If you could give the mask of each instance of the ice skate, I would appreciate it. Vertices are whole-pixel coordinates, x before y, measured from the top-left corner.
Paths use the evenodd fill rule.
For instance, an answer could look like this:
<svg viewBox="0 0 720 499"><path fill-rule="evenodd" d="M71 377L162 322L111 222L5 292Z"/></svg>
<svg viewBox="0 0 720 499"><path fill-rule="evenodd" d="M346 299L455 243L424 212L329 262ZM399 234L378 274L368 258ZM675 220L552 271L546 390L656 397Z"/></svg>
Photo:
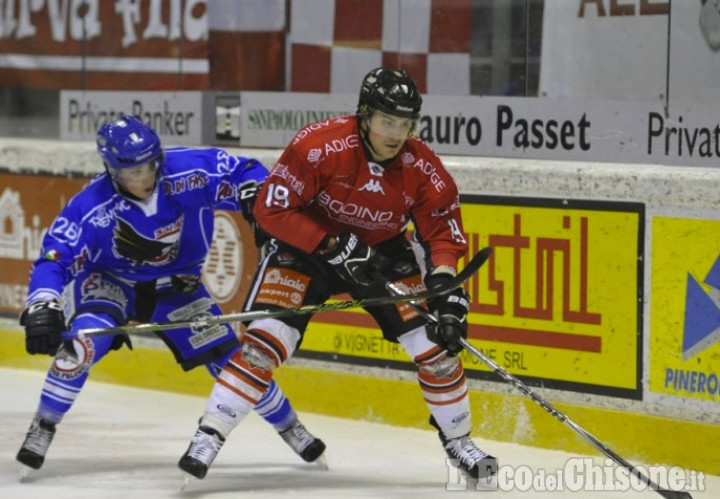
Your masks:
<svg viewBox="0 0 720 499"><path fill-rule="evenodd" d="M192 477L199 479L203 479L206 475L210 466L217 455L225 440L216 430L201 425L196 432L187 450L178 463L181 470ZM189 482L186 479L185 485Z"/></svg>
<svg viewBox="0 0 720 499"><path fill-rule="evenodd" d="M433 418L432 417L430 422L438 431L439 437L445 450L453 465L473 479L483 479L491 477L497 473L497 459L493 456L479 449L468 434L455 438L447 439Z"/></svg>
<svg viewBox="0 0 720 499"><path fill-rule="evenodd" d="M41 468L44 462L45 456L56 432L56 425L43 419L36 415L31 424L25 439L20 449L17 454L16 459L26 467L21 472L21 480L27 476L29 469L37 470Z"/></svg>
<svg viewBox="0 0 720 499"><path fill-rule="evenodd" d="M310 463L315 462L322 468L327 470L328 468L324 453L326 447L323 441L315 437L305 428L303 424L296 420L290 427L283 431L279 432L280 435L291 448L305 461Z"/></svg>
<svg viewBox="0 0 720 499"><path fill-rule="evenodd" d="M462 437L444 440L442 437L443 445L448 456L457 463L456 466L470 477L476 479L482 479L492 477L497 471L497 459L478 448L468 434Z"/></svg>

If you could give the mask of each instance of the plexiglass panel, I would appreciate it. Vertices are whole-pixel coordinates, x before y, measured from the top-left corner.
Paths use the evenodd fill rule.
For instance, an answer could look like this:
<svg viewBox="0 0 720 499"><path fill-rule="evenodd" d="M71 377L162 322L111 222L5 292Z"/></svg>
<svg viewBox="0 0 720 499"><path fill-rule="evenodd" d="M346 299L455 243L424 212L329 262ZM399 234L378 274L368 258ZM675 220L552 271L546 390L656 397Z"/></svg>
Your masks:
<svg viewBox="0 0 720 499"><path fill-rule="evenodd" d="M715 102L720 73L720 14L717 1L641 0L184 0L31 2L19 0L0 0L0 135L55 136L59 89L96 90L234 91L239 90L335 93L355 93L363 74L381 64L405 69L415 78L422 92L430 95L546 97L556 99L655 101L664 105Z"/></svg>

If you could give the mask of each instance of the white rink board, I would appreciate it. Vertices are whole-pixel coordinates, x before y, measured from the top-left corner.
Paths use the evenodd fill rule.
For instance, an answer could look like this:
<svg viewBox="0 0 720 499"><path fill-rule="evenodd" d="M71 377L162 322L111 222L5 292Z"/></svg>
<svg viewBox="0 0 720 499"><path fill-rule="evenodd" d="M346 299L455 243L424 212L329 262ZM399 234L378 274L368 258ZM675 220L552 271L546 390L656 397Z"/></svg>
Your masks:
<svg viewBox="0 0 720 499"><path fill-rule="evenodd" d="M582 200L607 200L640 202L646 205L646 226L645 248L652 248L652 219L656 216L672 216L713 220L720 220L720 197L717 192L720 184L720 168L635 164L599 163L587 162L453 156L440 156L460 187L461 193L525 197L537 197ZM47 172L59 174L93 175L101 171L94 144L85 142L63 142L8 138L0 138L0 171L19 172ZM720 423L715 402L661 395L647 392L650 320L644 320L644 373L645 393L642 402L629 407L622 400L602 399L592 403L599 406L690 420ZM226 149L233 154L255 157L270 168L282 153L279 149ZM650 274L652 251L647 251L645 265L645 318L650 318ZM565 399L573 402L586 400L582 394L564 394Z"/></svg>
<svg viewBox="0 0 720 499"><path fill-rule="evenodd" d="M669 210L685 215L689 209L710 213L720 209L720 196L716 195L720 179L720 168L639 164L602 163L512 158L489 158L441 155L443 161L464 193L492 194L522 196L536 196L575 199L620 200L648 203L648 215ZM0 171L25 172L40 171L63 175L67 173L91 176L103 171L93 143L48 141L0 137ZM257 158L270 168L283 152L278 149L225 148L233 154ZM167 142L166 146L182 145Z"/></svg>

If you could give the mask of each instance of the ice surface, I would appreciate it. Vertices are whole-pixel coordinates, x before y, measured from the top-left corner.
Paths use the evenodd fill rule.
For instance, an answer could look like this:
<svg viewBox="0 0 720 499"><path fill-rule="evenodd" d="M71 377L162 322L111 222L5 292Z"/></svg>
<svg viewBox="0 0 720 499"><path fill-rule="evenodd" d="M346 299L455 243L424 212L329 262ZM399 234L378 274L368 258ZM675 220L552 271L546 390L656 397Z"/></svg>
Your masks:
<svg viewBox="0 0 720 499"><path fill-rule="evenodd" d="M252 414L232 433L204 480L193 480L182 492L183 476L176 464L188 445L205 405L205 398L130 388L90 381L72 409L61 424L42 469L31 473L20 483L19 476L20 465L14 459L35 410L43 380L42 372L0 368L0 384L2 425L0 431L0 496L4 499L50 498L54 499L113 498L151 499L156 498L216 499L249 497L258 498L453 498L468 497L539 498L660 498L654 491L562 491L482 490L457 481L456 474L449 471L435 431L418 430L309 414L300 414L304 425L327 443L328 472L304 462L291 451L270 426ZM568 459L582 457L562 452L476 439L479 445L500 458L501 466L520 467L537 475L544 469L551 475L563 469ZM720 477L706 477L706 491L692 493L695 498L720 498ZM596 456L596 462L602 466L604 459Z"/></svg>

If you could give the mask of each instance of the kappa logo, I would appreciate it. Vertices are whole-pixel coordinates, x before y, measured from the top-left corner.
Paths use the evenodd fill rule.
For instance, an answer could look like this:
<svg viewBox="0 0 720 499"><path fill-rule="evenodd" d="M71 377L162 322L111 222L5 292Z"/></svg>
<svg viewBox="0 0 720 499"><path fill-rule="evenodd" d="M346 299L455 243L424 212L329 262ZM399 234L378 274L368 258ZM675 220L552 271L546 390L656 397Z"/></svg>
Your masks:
<svg viewBox="0 0 720 499"><path fill-rule="evenodd" d="M385 193L378 179L369 179L367 183L360 188L359 191L366 191L375 193L379 192L385 195Z"/></svg>

